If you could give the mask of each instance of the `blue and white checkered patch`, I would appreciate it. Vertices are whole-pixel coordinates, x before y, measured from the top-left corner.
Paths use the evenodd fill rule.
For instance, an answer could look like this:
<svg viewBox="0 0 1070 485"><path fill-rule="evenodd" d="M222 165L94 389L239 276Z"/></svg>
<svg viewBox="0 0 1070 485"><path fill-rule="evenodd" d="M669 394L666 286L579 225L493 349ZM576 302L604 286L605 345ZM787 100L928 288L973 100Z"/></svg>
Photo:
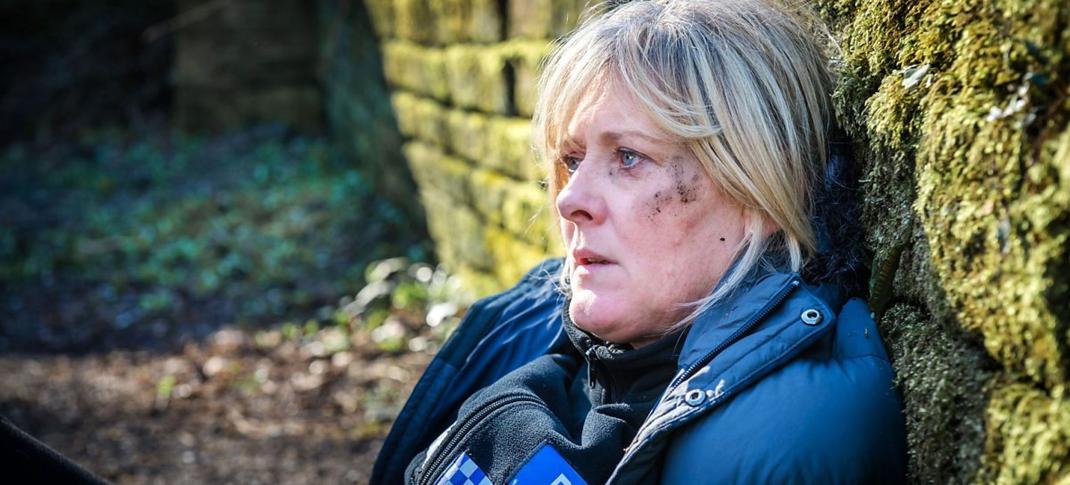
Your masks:
<svg viewBox="0 0 1070 485"><path fill-rule="evenodd" d="M492 485L492 483L486 475L476 464L467 453L462 451L457 456L451 464L438 480L435 485Z"/></svg>
<svg viewBox="0 0 1070 485"><path fill-rule="evenodd" d="M518 471L510 485L588 485L582 478L553 446L545 442L528 460Z"/></svg>

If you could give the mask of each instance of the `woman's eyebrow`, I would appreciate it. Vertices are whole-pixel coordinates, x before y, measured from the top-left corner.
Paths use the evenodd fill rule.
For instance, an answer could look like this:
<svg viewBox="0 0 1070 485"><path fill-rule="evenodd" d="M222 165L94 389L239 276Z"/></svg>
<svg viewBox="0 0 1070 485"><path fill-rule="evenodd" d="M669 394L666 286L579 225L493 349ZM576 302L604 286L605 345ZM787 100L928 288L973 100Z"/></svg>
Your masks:
<svg viewBox="0 0 1070 485"><path fill-rule="evenodd" d="M612 131L604 132L600 134L599 138L602 143L614 143L625 137L634 137L641 138L649 142L656 143L667 143L666 139L635 130L627 130L622 132Z"/></svg>

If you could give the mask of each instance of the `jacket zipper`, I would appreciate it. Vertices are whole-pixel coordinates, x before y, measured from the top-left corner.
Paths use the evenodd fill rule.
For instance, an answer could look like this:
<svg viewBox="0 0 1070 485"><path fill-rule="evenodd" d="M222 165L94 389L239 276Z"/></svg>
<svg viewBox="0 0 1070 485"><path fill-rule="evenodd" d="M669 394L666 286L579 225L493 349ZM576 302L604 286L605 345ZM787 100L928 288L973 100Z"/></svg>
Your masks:
<svg viewBox="0 0 1070 485"><path fill-rule="evenodd" d="M765 306L742 326L725 340L697 361L690 365L667 386L665 394L669 394L671 390L692 376L703 366L707 364L718 354L741 337L767 316L771 311L782 303L792 291L799 287L800 283L799 279L792 279L789 283L782 287ZM615 479L622 466L636 451L643 443L633 443L626 450L626 452L611 474L609 483L616 483ZM733 393L729 392L716 397L718 401L726 399Z"/></svg>
<svg viewBox="0 0 1070 485"><path fill-rule="evenodd" d="M758 323L764 319L771 311L782 303L792 291L800 285L799 279L792 279L787 285L783 286L763 308L727 338L697 361L691 364L670 383L667 389L672 389L696 373L698 369L709 363L714 357L749 331Z"/></svg>
<svg viewBox="0 0 1070 485"><path fill-rule="evenodd" d="M451 456L455 454L454 448L460 445L471 431L489 418L502 412L515 405L527 405L544 406L542 402L533 397L525 395L512 395L499 397L486 403L475 412L467 416L447 442L440 446L433 457L429 457L427 466L423 468L417 484L429 484L444 471L440 469Z"/></svg>

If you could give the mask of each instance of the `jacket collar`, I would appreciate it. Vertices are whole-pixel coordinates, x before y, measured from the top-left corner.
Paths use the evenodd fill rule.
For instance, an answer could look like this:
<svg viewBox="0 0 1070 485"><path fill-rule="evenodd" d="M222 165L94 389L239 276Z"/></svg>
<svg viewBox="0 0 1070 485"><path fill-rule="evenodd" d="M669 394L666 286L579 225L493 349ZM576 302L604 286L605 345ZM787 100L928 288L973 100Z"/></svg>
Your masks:
<svg viewBox="0 0 1070 485"><path fill-rule="evenodd" d="M666 433L710 411L789 361L832 329L839 306L838 291L824 287L816 288L803 284L798 273L772 272L749 280L729 297L706 311L693 323L682 350L677 374L639 430L609 482L614 483L624 469L637 466L655 458Z"/></svg>
<svg viewBox="0 0 1070 485"><path fill-rule="evenodd" d="M685 330L678 330L662 337L656 341L637 349L627 344L615 344L606 342L576 326L569 316L569 302L567 298L562 313L563 327L570 341L586 362L588 382L592 388L598 387L608 395L602 397L613 402L631 401L651 403L657 399L676 369L679 352ZM602 403L600 398L596 403Z"/></svg>
<svg viewBox="0 0 1070 485"><path fill-rule="evenodd" d="M697 364L713 349L730 345L744 335L736 335L741 332L748 333L762 327L784 323L769 319L783 300L795 297L796 290L803 286L803 292L809 295L815 305L825 306L825 313L831 313L830 308L839 308L840 292L830 285L815 287L803 285L799 273L778 271L752 276L745 279L738 289L728 295L725 299L706 310L692 323L678 362L681 369ZM791 321L798 321L799 315L781 315Z"/></svg>

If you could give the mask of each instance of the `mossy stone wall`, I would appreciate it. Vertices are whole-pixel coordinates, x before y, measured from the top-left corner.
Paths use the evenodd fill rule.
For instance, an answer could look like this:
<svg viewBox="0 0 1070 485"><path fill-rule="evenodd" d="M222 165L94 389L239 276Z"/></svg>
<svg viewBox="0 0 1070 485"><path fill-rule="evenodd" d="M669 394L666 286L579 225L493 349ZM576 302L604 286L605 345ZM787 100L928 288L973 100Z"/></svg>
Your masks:
<svg viewBox="0 0 1070 485"><path fill-rule="evenodd" d="M927 483L1065 483L1070 480L1070 400L1066 394L1070 368L1070 256L1067 244L1070 233L1070 87L1070 5L1061 0L968 1L818 0L817 5L843 50L836 99L839 121L856 142L858 159L864 164L865 222L875 254L872 304L879 313L906 405L911 468L914 480Z"/></svg>
<svg viewBox="0 0 1070 485"><path fill-rule="evenodd" d="M367 5L381 46L385 75L391 89L391 100L404 141L403 152L414 177L440 260L461 276L477 294L486 294L514 284L523 272L557 250L557 237L548 213L547 195L538 183L542 176L530 148L530 118L533 107L535 73L539 62L548 51L550 40L572 29L584 3L579 0L367 0Z"/></svg>

